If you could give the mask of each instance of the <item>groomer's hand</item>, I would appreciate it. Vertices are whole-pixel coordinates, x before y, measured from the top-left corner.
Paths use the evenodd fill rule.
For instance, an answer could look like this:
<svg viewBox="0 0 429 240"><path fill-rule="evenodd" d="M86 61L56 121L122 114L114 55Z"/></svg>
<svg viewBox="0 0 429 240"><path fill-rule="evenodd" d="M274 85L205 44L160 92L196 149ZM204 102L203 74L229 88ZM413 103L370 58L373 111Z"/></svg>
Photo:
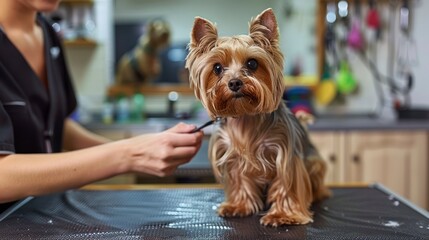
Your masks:
<svg viewBox="0 0 429 240"><path fill-rule="evenodd" d="M163 132L151 134L146 134L125 140L124 141L129 151L127 151L125 158L131 162L130 171L135 172L145 173L161 177L171 175L177 168L177 167L190 161L200 149L203 137L203 133L199 131L195 133L189 133L196 127L193 125L189 125L184 123L180 123L175 126Z"/></svg>

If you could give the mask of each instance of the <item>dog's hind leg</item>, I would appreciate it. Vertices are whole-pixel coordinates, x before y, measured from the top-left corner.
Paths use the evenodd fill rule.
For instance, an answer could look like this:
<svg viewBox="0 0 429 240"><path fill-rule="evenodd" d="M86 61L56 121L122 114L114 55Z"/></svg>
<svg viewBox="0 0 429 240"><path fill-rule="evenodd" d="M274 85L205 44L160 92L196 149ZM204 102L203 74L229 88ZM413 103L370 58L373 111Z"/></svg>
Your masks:
<svg viewBox="0 0 429 240"><path fill-rule="evenodd" d="M325 177L327 169L327 166L325 161L316 156L311 156L306 159L306 168L310 178L312 190L313 200L313 202L319 201L332 195L330 191L326 186L324 182Z"/></svg>

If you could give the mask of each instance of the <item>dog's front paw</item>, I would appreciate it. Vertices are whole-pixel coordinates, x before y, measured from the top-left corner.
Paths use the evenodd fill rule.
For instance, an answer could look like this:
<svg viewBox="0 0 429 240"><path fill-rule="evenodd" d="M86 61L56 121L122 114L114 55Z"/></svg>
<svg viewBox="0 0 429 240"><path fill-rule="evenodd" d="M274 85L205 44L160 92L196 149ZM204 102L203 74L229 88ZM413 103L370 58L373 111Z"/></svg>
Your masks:
<svg viewBox="0 0 429 240"><path fill-rule="evenodd" d="M219 216L224 217L243 217L248 216L254 213L255 210L250 206L244 203L237 204L227 203L229 202L224 202L219 206L218 211Z"/></svg>
<svg viewBox="0 0 429 240"><path fill-rule="evenodd" d="M299 214L274 213L268 213L267 215L263 216L260 220L260 224L267 226L277 227L283 225L298 225L305 224L309 223L313 221L311 217L309 217Z"/></svg>

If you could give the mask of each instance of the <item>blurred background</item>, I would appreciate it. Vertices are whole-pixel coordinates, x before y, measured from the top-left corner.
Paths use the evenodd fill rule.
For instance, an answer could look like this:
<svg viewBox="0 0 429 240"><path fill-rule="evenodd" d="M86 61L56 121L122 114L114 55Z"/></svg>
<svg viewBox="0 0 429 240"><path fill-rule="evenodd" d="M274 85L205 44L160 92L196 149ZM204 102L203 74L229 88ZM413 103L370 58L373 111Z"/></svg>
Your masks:
<svg viewBox="0 0 429 240"><path fill-rule="evenodd" d="M222 0L63 0L61 7L56 13L46 13L53 21L55 27L64 40L67 59L81 105L74 115L75 119L91 130L114 139L120 139L144 133L161 131L180 121L201 125L209 118L190 90L184 65L190 33L195 16L201 16L217 24L219 36L247 34L249 20L267 8L273 8L279 25L280 35L280 46L285 56L284 79L286 87L284 97L291 111L305 111L315 115L315 122L310 127L310 135L329 165L327 183L381 183L421 207L428 209L429 205L428 175L429 169L428 159L429 101L427 94L429 87L426 69L429 65L429 34L427 30L429 2L420 0L351 0L345 1L331 0L265 0L232 1ZM146 176L126 175L113 178L101 183L159 183L172 182L189 183L214 182L207 156L207 142L214 127L206 130L206 141L199 153L192 162L184 166L171 178L153 178ZM117 84L121 58L131 53L142 54L147 53L158 62L161 70L149 81L136 84ZM159 48L144 45L144 37L152 33L148 25L156 20L168 26L168 45Z"/></svg>

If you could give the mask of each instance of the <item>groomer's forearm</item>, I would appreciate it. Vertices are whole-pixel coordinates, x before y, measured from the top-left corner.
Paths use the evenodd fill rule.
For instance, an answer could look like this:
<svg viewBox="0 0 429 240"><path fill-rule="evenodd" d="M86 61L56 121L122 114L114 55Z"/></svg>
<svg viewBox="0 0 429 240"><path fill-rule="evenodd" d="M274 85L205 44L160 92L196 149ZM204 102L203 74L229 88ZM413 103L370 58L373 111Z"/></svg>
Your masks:
<svg viewBox="0 0 429 240"><path fill-rule="evenodd" d="M70 119L65 119L64 129L63 148L70 151L75 150L96 146L105 143L110 142L111 140L93 133L89 131L74 121Z"/></svg>
<svg viewBox="0 0 429 240"><path fill-rule="evenodd" d="M95 181L104 179L119 174L127 172L130 168L126 155L127 150L122 149L126 146L120 141L102 145L82 150L64 153L48 154L15 154L4 156L0 156L0 202L6 202L20 199L29 196L33 196L42 195L47 193L61 191L72 188L77 188Z"/></svg>

